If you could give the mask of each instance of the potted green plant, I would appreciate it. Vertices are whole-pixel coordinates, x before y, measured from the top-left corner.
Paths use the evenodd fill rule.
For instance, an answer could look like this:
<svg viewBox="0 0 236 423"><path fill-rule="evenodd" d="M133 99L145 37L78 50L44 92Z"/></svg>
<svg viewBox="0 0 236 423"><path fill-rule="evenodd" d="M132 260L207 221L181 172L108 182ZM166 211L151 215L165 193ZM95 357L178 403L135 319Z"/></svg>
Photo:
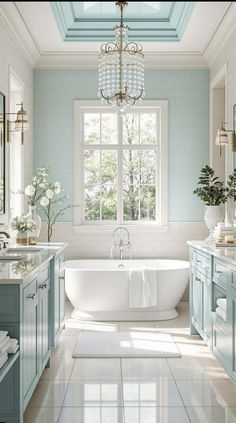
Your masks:
<svg viewBox="0 0 236 423"><path fill-rule="evenodd" d="M16 217L12 219L11 226L12 229L16 231L16 242L17 244L26 245L28 244L28 233L34 230L35 228L35 224L32 219L26 216L16 216Z"/></svg>
<svg viewBox="0 0 236 423"><path fill-rule="evenodd" d="M223 218L223 209L222 205L226 203L228 199L232 198L236 199L236 170L235 168L233 174L229 175L229 178L226 184L222 181L216 176L214 171L209 165L205 165L201 170L201 172L198 183L198 187L192 192L195 194L205 203L205 213L204 218L205 222L211 233L219 221L220 222Z"/></svg>

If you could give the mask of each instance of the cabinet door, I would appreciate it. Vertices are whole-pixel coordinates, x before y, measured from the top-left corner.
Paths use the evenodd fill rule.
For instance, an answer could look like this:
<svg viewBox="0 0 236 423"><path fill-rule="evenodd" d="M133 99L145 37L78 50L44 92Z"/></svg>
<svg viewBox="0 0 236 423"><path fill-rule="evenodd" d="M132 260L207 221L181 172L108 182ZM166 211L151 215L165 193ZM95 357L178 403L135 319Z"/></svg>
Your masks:
<svg viewBox="0 0 236 423"><path fill-rule="evenodd" d="M210 344L211 346L212 336L212 329L211 312L212 308L211 293L211 283L210 279L206 278L204 278L203 283L203 317L202 326L204 337L209 346Z"/></svg>
<svg viewBox="0 0 236 423"><path fill-rule="evenodd" d="M192 268L191 285L192 283L192 315L193 323L197 330L200 331L202 330L202 283L201 274L200 274L195 270L197 269Z"/></svg>
<svg viewBox="0 0 236 423"><path fill-rule="evenodd" d="M37 382L38 377L37 348L37 336L38 314L38 302L37 283L37 279L35 279L23 290L23 324L22 349L21 354L23 365L23 395L26 406L28 399L31 395Z"/></svg>
<svg viewBox="0 0 236 423"><path fill-rule="evenodd" d="M38 329L39 335L38 349L39 357L39 364L42 371L48 361L50 348L49 347L49 294L50 280L49 278L43 281L40 281L39 288L39 316L40 314L39 331Z"/></svg>

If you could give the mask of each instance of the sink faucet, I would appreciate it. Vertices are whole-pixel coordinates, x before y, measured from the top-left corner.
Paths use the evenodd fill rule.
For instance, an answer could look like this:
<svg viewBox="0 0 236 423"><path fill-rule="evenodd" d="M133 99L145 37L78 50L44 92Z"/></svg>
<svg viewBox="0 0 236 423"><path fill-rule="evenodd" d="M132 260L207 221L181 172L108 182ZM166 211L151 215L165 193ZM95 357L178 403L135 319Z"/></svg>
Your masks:
<svg viewBox="0 0 236 423"><path fill-rule="evenodd" d="M7 246L8 242L6 241L4 241L4 239L1 235L5 235L7 239L8 238L9 240L10 236L7 232L3 231L0 231L0 245L0 249L2 249L2 241L3 243L3 247L4 249L8 247Z"/></svg>
<svg viewBox="0 0 236 423"><path fill-rule="evenodd" d="M111 259L115 258L113 256L114 247L118 246L119 248L120 256L120 260L123 260L123 253L124 247L127 247L128 249L129 259L131 259L130 247L131 247L130 239L130 235L128 229L125 227L120 226L115 229L114 230L112 234L112 243L111 248L110 259ZM115 242L116 234L118 231L119 233L119 239L118 237L119 242ZM126 236L126 242L124 239Z"/></svg>

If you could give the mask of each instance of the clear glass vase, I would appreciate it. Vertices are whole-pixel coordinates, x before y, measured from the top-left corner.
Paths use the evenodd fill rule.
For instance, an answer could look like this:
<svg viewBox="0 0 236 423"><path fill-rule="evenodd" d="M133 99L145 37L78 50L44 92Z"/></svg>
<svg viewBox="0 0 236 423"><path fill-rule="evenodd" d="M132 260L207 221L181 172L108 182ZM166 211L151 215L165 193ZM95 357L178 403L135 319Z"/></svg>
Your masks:
<svg viewBox="0 0 236 423"><path fill-rule="evenodd" d="M21 245L28 245L29 238L28 237L28 232L26 231L17 231L16 234L16 244Z"/></svg>
<svg viewBox="0 0 236 423"><path fill-rule="evenodd" d="M42 221L41 223L41 217L37 214L36 210L36 206L29 206L29 210L26 216L30 218L31 218L35 225L35 228L31 231L30 231L28 235L29 239L28 241L29 245L35 245L37 244L40 233Z"/></svg>

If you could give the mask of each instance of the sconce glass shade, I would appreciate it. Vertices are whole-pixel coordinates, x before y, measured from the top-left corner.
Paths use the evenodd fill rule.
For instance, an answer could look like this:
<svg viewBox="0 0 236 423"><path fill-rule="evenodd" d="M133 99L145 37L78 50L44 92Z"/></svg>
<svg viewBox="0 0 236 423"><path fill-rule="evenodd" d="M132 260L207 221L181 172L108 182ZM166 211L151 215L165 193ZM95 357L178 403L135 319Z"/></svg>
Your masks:
<svg viewBox="0 0 236 423"><path fill-rule="evenodd" d="M228 135L226 130L223 126L223 123L221 128L217 130L217 134L215 142L216 145L227 145L228 143Z"/></svg>
<svg viewBox="0 0 236 423"><path fill-rule="evenodd" d="M17 116L15 121L14 124L14 129L17 131L21 131L28 130L29 128L29 124L26 112L23 107L23 102L20 103L21 107L19 111L17 112Z"/></svg>

